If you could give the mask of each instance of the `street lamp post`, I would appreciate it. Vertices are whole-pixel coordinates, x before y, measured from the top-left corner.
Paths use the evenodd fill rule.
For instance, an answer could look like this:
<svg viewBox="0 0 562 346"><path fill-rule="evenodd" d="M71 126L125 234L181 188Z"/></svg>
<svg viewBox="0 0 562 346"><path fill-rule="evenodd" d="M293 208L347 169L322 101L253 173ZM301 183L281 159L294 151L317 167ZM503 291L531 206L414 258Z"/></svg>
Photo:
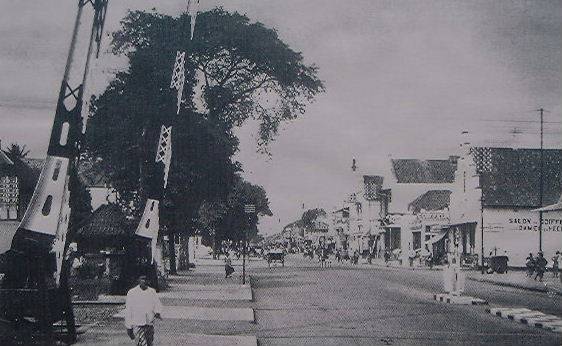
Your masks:
<svg viewBox="0 0 562 346"><path fill-rule="evenodd" d="M245 284L246 282L246 263L247 241L247 234L248 230L244 230L243 251L243 282L241 283ZM250 227L251 223L251 216L256 210L255 205L251 204L246 204L244 207L244 211L247 215L248 219L248 228Z"/></svg>

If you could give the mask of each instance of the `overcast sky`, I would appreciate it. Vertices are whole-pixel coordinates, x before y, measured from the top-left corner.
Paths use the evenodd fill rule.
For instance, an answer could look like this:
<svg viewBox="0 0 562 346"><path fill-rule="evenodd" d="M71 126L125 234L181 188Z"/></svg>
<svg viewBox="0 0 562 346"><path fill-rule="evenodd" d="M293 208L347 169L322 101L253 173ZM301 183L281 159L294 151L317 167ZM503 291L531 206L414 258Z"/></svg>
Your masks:
<svg viewBox="0 0 562 346"><path fill-rule="evenodd" d="M203 10L217 6L247 14L254 21L259 21L277 30L280 37L294 49L303 53L307 62L317 64L327 89L308 109L303 118L285 125L271 148L272 158L255 153L255 127L250 124L239 131L241 146L237 159L243 163L247 180L265 186L275 217L261 220L264 233L278 232L281 226L299 217L303 202L306 208L339 206L349 188L348 184L352 157L356 157L362 171L375 174L385 171L391 156L397 158L445 158L457 152L461 130L469 130L474 142L483 145L537 147L539 141L538 115L534 110L542 106L548 110L545 140L546 147L562 148L562 108L560 103L562 88L562 1L476 1L278 0L201 0ZM4 146L11 142L26 143L35 158L45 155L58 90L64 67L77 0L47 0L37 1L1 0L0 25L0 138ZM155 9L175 16L185 9L186 0L111 0L105 29L114 32L128 9ZM120 62L105 52L92 67L92 92L99 92Z"/></svg>

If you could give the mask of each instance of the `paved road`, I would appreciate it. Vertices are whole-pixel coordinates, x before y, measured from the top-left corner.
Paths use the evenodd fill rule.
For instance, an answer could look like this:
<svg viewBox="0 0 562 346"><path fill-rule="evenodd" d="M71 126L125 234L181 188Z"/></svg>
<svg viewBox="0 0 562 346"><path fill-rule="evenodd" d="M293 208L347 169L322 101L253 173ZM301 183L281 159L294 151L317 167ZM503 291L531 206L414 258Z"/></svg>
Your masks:
<svg viewBox="0 0 562 346"><path fill-rule="evenodd" d="M256 325L251 327L261 345L457 345L561 345L561 335L498 318L487 313L484 307L443 304L432 301L432 294L441 290L441 273L436 271L415 271L393 268L379 268L347 265L323 269L318 267L317 262L311 262L298 256L291 256L284 267L253 269ZM494 305L524 307L562 316L562 303L559 296L552 298L543 293L530 292L483 283L467 281L467 293L488 300Z"/></svg>

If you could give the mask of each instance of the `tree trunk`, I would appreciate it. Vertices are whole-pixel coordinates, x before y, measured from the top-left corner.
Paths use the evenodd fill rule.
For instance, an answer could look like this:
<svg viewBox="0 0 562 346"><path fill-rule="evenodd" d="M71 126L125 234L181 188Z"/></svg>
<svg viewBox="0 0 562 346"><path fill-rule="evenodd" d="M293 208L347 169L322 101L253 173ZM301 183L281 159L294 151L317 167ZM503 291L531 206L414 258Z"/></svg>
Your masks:
<svg viewBox="0 0 562 346"><path fill-rule="evenodd" d="M170 270L169 274L176 275L177 273L176 259L175 246L175 233L169 233L168 238L168 242Z"/></svg>

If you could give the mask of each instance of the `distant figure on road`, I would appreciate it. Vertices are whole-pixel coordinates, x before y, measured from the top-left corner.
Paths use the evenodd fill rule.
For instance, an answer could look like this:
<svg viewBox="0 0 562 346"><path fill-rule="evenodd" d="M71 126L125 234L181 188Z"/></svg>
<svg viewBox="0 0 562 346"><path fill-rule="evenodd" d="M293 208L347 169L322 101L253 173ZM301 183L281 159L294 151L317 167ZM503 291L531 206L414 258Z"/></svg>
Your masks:
<svg viewBox="0 0 562 346"><path fill-rule="evenodd" d="M341 254L339 248L337 251L336 249L335 257L338 263L341 262Z"/></svg>
<svg viewBox="0 0 562 346"><path fill-rule="evenodd" d="M536 274L534 279L540 278L539 279L539 281L542 282L544 273L546 271L547 261L544 257L542 252L539 252L535 261L535 270Z"/></svg>
<svg viewBox="0 0 562 346"><path fill-rule="evenodd" d="M355 250L353 254L352 260L352 264L357 265L358 263L359 258L359 254L357 250Z"/></svg>
<svg viewBox="0 0 562 346"><path fill-rule="evenodd" d="M384 256L385 263L386 263L388 267L388 265L390 258L390 253L389 251L385 251Z"/></svg>
<svg viewBox="0 0 562 346"><path fill-rule="evenodd" d="M532 277L535 269L535 258L534 258L532 253L529 253L529 255L526 259L527 275L527 277Z"/></svg>
<svg viewBox="0 0 562 346"><path fill-rule="evenodd" d="M229 254L228 251L225 255L225 260L224 258L225 266L225 278L229 278L235 270L234 269L232 265L231 259Z"/></svg>
<svg viewBox="0 0 562 346"><path fill-rule="evenodd" d="M553 261L552 268L553 277L558 277L559 275L559 264L561 257L560 252L558 251L556 251L556 253L552 260Z"/></svg>
<svg viewBox="0 0 562 346"><path fill-rule="evenodd" d="M125 319L125 326L127 329L127 333L131 340L136 340L136 345L141 346L152 346L154 339L154 319L161 319L162 305L154 289L148 286L147 281L147 277L143 275L139 277L137 286L128 291L126 298Z"/></svg>
<svg viewBox="0 0 562 346"><path fill-rule="evenodd" d="M327 252L325 248L320 248L319 253L319 259L321 267L326 267Z"/></svg>

